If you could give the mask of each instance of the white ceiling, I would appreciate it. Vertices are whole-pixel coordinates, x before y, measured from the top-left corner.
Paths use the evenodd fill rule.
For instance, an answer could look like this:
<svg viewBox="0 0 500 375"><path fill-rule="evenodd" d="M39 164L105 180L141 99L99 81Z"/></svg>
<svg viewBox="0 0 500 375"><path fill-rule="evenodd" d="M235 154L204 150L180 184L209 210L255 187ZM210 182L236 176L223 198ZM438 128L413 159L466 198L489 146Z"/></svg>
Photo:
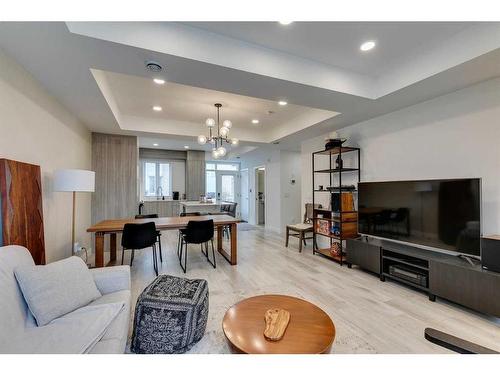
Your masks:
<svg viewBox="0 0 500 375"><path fill-rule="evenodd" d="M209 117L216 119L215 103L221 103L220 123L227 119L233 121L229 136L237 138L245 142L273 142L277 134L289 135L292 130L303 129L336 116L336 112L306 107L292 104L281 106L278 102L196 87L166 81L163 85L155 84L151 78L96 70L91 70L103 94L111 108L120 127L132 131L147 131L170 135L196 136L209 133L204 121ZM153 105L162 107L162 111L157 112L152 109ZM259 120L258 124L251 123L254 119ZM156 77L164 77L160 72Z"/></svg>
<svg viewBox="0 0 500 375"><path fill-rule="evenodd" d="M96 23L92 22L69 23L51 22L0 22L0 48L19 62L53 95L93 131L136 135L148 139L161 139L175 143L194 142L198 129L185 124L195 124L201 128L211 103L218 96L228 103L228 112L233 105L232 101L246 103L239 111L231 113L235 126L234 133L250 129L241 138L245 140L240 152L278 140L280 148L298 149L302 140L412 105L500 75L500 23L466 24L387 24L292 23L289 27L271 23L231 23L218 32L206 32L207 27L221 28L224 24L145 22ZM284 97L290 105L269 127L265 120L259 128L243 126L249 117L262 112ZM156 60L166 67L162 75L169 83L162 89L151 85L152 73L145 71L144 62L151 59ZM368 54L358 54L359 40L367 35L367 30L375 30L378 47ZM168 110L159 115L148 110L156 99ZM174 86L183 99L176 103L176 97L166 90ZM367 70L379 72L379 77L364 74ZM318 35L314 43L310 41L311 35ZM412 40L410 49L404 40Z"/></svg>
<svg viewBox="0 0 500 375"><path fill-rule="evenodd" d="M288 25L282 25L277 22L187 22L186 25L226 36L322 63L354 71L369 76L380 76L398 63L415 55L443 43L449 38L469 27L477 25L477 23L457 22L294 22ZM376 48L369 52L362 53L358 48L366 40L373 40L377 42Z"/></svg>

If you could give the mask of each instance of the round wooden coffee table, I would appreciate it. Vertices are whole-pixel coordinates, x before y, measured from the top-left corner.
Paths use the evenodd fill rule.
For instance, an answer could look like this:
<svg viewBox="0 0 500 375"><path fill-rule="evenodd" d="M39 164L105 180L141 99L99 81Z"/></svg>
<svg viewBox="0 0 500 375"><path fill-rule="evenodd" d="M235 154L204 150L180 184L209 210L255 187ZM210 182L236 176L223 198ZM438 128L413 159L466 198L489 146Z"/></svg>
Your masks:
<svg viewBox="0 0 500 375"><path fill-rule="evenodd" d="M268 353L273 354L317 354L329 352L335 336L335 327L329 316L322 310L314 304L298 298L282 295L261 295L242 300L227 311L223 320L223 330L226 337L236 352L252 354ZM268 341L263 334L265 327L264 315L267 309L278 308L289 310L291 316L289 324L282 339L276 342Z"/></svg>

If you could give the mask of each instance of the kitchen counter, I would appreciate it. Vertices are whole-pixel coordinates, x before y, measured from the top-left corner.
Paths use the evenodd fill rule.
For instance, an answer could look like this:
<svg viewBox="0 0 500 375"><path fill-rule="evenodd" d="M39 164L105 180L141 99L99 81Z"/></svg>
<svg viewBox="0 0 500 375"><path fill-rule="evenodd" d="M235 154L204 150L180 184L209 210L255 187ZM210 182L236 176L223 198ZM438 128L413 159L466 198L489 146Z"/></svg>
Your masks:
<svg viewBox="0 0 500 375"><path fill-rule="evenodd" d="M180 204L182 212L194 212L209 213L220 212L220 205L224 202L208 202L206 203L198 201L181 201Z"/></svg>
<svg viewBox="0 0 500 375"><path fill-rule="evenodd" d="M180 212L180 201L176 200L169 199L163 200L158 200L155 199L151 200L144 200L143 202L144 206L141 214L158 214L159 217L166 217L179 216Z"/></svg>

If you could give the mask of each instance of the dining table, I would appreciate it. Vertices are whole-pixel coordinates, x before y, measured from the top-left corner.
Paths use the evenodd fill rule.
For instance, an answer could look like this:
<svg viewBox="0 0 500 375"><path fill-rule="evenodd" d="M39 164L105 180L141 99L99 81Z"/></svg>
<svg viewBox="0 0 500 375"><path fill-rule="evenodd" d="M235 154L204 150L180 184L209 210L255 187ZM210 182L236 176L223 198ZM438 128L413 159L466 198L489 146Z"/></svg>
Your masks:
<svg viewBox="0 0 500 375"><path fill-rule="evenodd" d="M217 251L232 265L237 265L237 224L240 220L229 215L222 214L217 215L183 216L135 219L134 218L114 219L110 219L101 221L88 228L87 232L94 233L95 237L95 267L103 267L116 264L117 244L117 234L122 232L125 224L130 223L139 223L154 222L158 231L177 230L186 228L189 221L202 220L213 220L217 238ZM227 250L223 248L223 230L225 226L230 226L230 248ZM109 244L110 258L109 262L105 264L104 254L105 236L109 235L110 240Z"/></svg>

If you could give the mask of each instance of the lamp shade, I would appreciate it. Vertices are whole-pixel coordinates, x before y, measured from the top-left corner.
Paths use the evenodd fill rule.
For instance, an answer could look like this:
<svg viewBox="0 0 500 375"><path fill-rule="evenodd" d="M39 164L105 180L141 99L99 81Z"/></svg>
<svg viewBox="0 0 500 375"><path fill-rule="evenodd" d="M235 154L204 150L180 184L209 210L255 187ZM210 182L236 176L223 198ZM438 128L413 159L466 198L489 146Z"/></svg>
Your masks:
<svg viewBox="0 0 500 375"><path fill-rule="evenodd" d="M56 170L54 174L54 190L62 192L95 192L95 172L86 170L74 169L62 169L60 170Z"/></svg>

